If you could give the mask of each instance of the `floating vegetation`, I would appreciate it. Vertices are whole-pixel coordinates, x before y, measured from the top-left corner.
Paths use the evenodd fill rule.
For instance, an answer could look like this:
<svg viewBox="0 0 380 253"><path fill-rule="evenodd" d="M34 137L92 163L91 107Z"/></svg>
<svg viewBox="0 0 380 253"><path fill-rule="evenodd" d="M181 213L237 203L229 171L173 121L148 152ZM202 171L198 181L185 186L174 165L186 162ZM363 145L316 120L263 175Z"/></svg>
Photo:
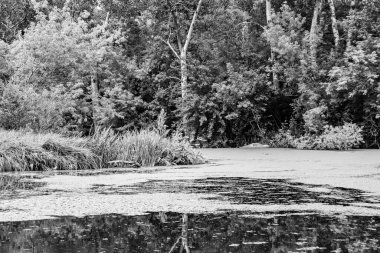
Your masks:
<svg viewBox="0 0 380 253"><path fill-rule="evenodd" d="M31 181L29 177L24 175L23 176L19 175L10 175L0 174L0 190L2 195L9 193L12 193L18 190L27 190L36 189L34 188L40 187L44 185L44 183L36 182Z"/></svg>
<svg viewBox="0 0 380 253"><path fill-rule="evenodd" d="M94 186L93 191L103 194L129 194L145 192L146 193L188 193L215 194L215 197L209 197L212 199L220 199L227 200L235 204L251 204L264 205L277 204L286 205L310 203L321 203L333 205L347 205L358 202L372 204L379 204L380 200L378 197L369 195L362 191L356 189L304 184L290 181L283 179L256 179L240 177L224 177L222 178L212 178L189 180L152 180L138 184L121 186Z"/></svg>

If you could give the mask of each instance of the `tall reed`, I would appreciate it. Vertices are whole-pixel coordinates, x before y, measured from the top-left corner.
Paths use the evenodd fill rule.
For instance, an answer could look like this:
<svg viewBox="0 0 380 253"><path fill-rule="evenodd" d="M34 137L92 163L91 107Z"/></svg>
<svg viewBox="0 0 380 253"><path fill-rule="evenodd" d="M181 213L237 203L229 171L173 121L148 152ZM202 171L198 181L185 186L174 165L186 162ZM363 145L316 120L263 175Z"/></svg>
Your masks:
<svg viewBox="0 0 380 253"><path fill-rule="evenodd" d="M106 167L111 165L107 162L116 160L133 162L143 166L171 165L194 164L204 163L204 158L189 145L189 143L182 139L179 134L169 137L162 135L162 132L155 129L127 132L123 134L116 134L112 131L110 129L96 132L89 140L88 145L96 154L102 158L102 166Z"/></svg>

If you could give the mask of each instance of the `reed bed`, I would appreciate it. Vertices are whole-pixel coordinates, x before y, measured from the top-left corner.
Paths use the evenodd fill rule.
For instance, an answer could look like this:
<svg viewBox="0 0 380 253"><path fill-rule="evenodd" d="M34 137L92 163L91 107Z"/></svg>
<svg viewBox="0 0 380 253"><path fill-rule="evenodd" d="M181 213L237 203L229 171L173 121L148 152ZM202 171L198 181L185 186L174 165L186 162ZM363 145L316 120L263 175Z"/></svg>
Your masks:
<svg viewBox="0 0 380 253"><path fill-rule="evenodd" d="M41 134L37 134L25 131L10 131L0 130L0 171L33 171L56 170L73 170L96 169L104 167L115 167L114 161L124 161L127 163L142 166L195 164L204 163L204 158L190 147L188 142L184 141L179 134L168 137L155 130L147 130L128 132L124 134L117 134L109 129L99 131L90 137L85 138L77 137L64 137L60 135L51 133Z"/></svg>

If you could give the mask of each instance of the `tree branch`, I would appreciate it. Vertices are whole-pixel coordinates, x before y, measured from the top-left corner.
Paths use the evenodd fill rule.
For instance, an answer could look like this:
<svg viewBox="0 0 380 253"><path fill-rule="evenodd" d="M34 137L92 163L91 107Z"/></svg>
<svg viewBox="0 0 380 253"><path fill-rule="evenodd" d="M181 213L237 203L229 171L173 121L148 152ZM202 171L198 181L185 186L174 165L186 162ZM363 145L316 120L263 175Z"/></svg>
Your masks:
<svg viewBox="0 0 380 253"><path fill-rule="evenodd" d="M180 60L180 56L178 54L175 50L173 46L170 44L169 40L165 41L162 37L158 37L159 39L165 43L169 47L176 57L177 58Z"/></svg>

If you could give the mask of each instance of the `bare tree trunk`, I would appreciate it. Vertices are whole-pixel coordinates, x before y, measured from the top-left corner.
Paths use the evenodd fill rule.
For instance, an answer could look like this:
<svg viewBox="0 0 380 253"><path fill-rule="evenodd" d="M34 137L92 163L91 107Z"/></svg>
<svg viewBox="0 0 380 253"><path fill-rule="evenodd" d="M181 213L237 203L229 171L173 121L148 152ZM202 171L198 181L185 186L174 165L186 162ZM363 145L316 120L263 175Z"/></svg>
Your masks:
<svg viewBox="0 0 380 253"><path fill-rule="evenodd" d="M324 0L316 0L311 27L310 32L310 51L312 59L312 63L313 67L316 67L317 66L317 62L316 58L317 54L317 47L319 38L318 37L318 18L322 7L323 1Z"/></svg>
<svg viewBox="0 0 380 253"><path fill-rule="evenodd" d="M339 44L340 38L338 28L335 11L334 1L332 0L328 0L329 5L331 13L332 30L333 30L335 46L335 51L337 52L339 48Z"/></svg>
<svg viewBox="0 0 380 253"><path fill-rule="evenodd" d="M93 112L93 118L94 130L97 130L99 126L98 121L98 112L100 105L99 99L100 97L99 90L96 78L96 75L91 75L91 93Z"/></svg>
<svg viewBox="0 0 380 253"><path fill-rule="evenodd" d="M197 7L193 15L193 16L186 38L183 48L179 50L181 50L181 55L180 53L181 59L181 87L186 91L181 93L183 94L181 95L186 96L181 98L184 102L186 99L187 80L188 78L187 63L186 59L188 47L191 39L198 13L199 13L201 5L203 0L199 0Z"/></svg>
<svg viewBox="0 0 380 253"><path fill-rule="evenodd" d="M353 20L354 16L355 0L351 0L351 4L350 5L351 7L349 17L349 25L347 35L347 41L346 45L347 49L351 47L353 31Z"/></svg>
<svg viewBox="0 0 380 253"><path fill-rule="evenodd" d="M185 135L189 137L189 128L187 118L185 104L186 106L186 101L188 97L188 73L187 54L188 48L191 40L194 27L199 12L202 4L203 0L199 0L195 11L193 15L191 23L187 32L186 38L182 46L182 37L180 31L180 27L178 21L177 15L172 6L169 0L167 0L168 5L171 11L171 14L173 19L176 32L177 42L179 53L173 47L170 42L170 38L166 41L162 39L169 47L180 62L181 84L181 99L182 101L181 106Z"/></svg>
<svg viewBox="0 0 380 253"><path fill-rule="evenodd" d="M182 107L183 112L185 108L185 101L187 97L188 78L188 71L187 60L187 56L186 52L182 51L180 55L181 76L181 89Z"/></svg>
<svg viewBox="0 0 380 253"><path fill-rule="evenodd" d="M276 90L279 91L279 86L278 75L276 71L273 67L273 66L275 63L274 52L273 54L272 46L271 49L271 54L272 70L273 84ZM272 13L271 0L266 0L266 11L267 25L270 25L272 21Z"/></svg>

